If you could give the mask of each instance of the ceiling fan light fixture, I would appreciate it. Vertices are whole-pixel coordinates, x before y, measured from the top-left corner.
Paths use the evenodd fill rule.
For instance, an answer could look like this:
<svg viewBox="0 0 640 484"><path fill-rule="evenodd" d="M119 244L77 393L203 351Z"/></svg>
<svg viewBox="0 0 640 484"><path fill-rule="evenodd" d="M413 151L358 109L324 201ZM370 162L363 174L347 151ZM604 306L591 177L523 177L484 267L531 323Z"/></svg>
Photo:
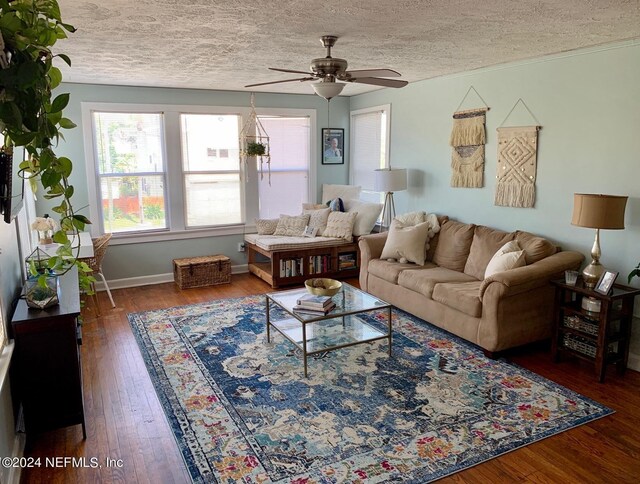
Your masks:
<svg viewBox="0 0 640 484"><path fill-rule="evenodd" d="M312 83L312 86L316 94L328 100L340 94L346 84L342 83L321 81L320 81L321 82Z"/></svg>

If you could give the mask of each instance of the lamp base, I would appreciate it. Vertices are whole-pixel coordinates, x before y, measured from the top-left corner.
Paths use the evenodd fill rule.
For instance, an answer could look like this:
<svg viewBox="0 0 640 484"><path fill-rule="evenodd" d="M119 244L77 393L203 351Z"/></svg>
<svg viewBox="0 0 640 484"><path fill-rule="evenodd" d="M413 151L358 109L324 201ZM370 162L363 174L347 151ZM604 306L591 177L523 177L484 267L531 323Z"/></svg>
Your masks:
<svg viewBox="0 0 640 484"><path fill-rule="evenodd" d="M593 289L605 271L605 269L597 260L593 260L590 264L586 266L582 272L584 283L587 288Z"/></svg>

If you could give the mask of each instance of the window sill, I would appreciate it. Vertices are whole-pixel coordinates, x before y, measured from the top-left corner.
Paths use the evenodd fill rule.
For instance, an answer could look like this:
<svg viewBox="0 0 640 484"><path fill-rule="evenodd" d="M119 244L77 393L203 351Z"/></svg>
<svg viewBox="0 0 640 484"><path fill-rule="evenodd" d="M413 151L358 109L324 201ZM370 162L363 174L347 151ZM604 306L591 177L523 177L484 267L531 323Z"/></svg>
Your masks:
<svg viewBox="0 0 640 484"><path fill-rule="evenodd" d="M177 231L162 231L147 233L115 234L111 240L110 245L125 245L143 243L157 242L177 240L193 239L211 237L235 235L243 235L246 233L252 233L256 231L255 225L235 225L229 226L201 229L197 229Z"/></svg>
<svg viewBox="0 0 640 484"><path fill-rule="evenodd" d="M13 340L10 340L4 348L0 349L0 391L1 391L6 380L9 372L9 368L11 360L12 355L15 347Z"/></svg>

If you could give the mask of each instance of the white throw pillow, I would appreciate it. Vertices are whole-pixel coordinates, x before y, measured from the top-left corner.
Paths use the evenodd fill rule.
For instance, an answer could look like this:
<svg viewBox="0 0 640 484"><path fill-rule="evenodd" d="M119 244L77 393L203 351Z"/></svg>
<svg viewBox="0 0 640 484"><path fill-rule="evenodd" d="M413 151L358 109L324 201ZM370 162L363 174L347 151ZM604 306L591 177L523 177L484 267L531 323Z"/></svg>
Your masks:
<svg viewBox="0 0 640 484"><path fill-rule="evenodd" d="M327 226L323 234L324 237L331 237L342 238L348 241L351 241L353 236L353 226L358 212L345 213L347 212L330 212L328 219Z"/></svg>
<svg viewBox="0 0 640 484"><path fill-rule="evenodd" d="M427 240L429 229L429 223L425 222L414 226L405 227L398 222L394 220L391 224L389 232L380 259L405 259L418 265L424 265L426 260L425 244Z"/></svg>
<svg viewBox="0 0 640 484"><path fill-rule="evenodd" d="M337 198L348 199L358 199L360 196L361 186L343 185L323 184L322 203L325 204L329 201Z"/></svg>
<svg viewBox="0 0 640 484"><path fill-rule="evenodd" d="M309 219L308 226L312 229L317 227L317 235L322 236L327 225L329 215L331 211L330 208L322 208L324 209L310 210L304 210L302 215L309 215Z"/></svg>
<svg viewBox="0 0 640 484"><path fill-rule="evenodd" d="M418 211L416 212L411 212L399 215L398 215L393 219L400 223L404 226L413 226L426 221L426 212L422 211Z"/></svg>
<svg viewBox="0 0 640 484"><path fill-rule="evenodd" d="M279 219L255 219L255 223L258 235L270 235L274 234L278 224Z"/></svg>
<svg viewBox="0 0 640 484"><path fill-rule="evenodd" d="M280 236L302 236L305 228L308 224L309 220L309 215L292 216L284 215L280 215L280 218L278 222L277 227L273 235Z"/></svg>
<svg viewBox="0 0 640 484"><path fill-rule="evenodd" d="M516 240L507 243L497 251L489 262L485 270L485 279L497 273L502 272L519 267L525 266L526 262L524 250L521 250Z"/></svg>
<svg viewBox="0 0 640 484"><path fill-rule="evenodd" d="M358 214L355 220L353 231L354 236L366 235L370 234L381 212L383 205L378 203L369 203L358 200L351 199L347 200L344 200L344 206L347 213L354 212Z"/></svg>

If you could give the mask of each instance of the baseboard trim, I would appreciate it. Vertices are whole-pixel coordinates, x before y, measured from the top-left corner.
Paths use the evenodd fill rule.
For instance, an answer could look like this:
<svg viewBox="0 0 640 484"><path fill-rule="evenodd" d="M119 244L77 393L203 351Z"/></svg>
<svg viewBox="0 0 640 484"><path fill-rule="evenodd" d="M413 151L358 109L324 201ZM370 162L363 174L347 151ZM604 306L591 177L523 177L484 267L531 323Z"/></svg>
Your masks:
<svg viewBox="0 0 640 484"><path fill-rule="evenodd" d="M11 458L20 458L24 456L24 452L26 441L26 434L22 433L16 433L13 446ZM20 484L21 470L21 466L13 466L8 470L6 483L10 484ZM4 480L1 482L5 482Z"/></svg>
<svg viewBox="0 0 640 484"><path fill-rule="evenodd" d="M108 280L108 285L111 290L143 286L148 285L174 282L174 277L173 273L165 273L160 274ZM231 274L237 274L249 272L247 264L237 265L231 266ZM105 291L104 285L101 281L96 281L96 291Z"/></svg>

